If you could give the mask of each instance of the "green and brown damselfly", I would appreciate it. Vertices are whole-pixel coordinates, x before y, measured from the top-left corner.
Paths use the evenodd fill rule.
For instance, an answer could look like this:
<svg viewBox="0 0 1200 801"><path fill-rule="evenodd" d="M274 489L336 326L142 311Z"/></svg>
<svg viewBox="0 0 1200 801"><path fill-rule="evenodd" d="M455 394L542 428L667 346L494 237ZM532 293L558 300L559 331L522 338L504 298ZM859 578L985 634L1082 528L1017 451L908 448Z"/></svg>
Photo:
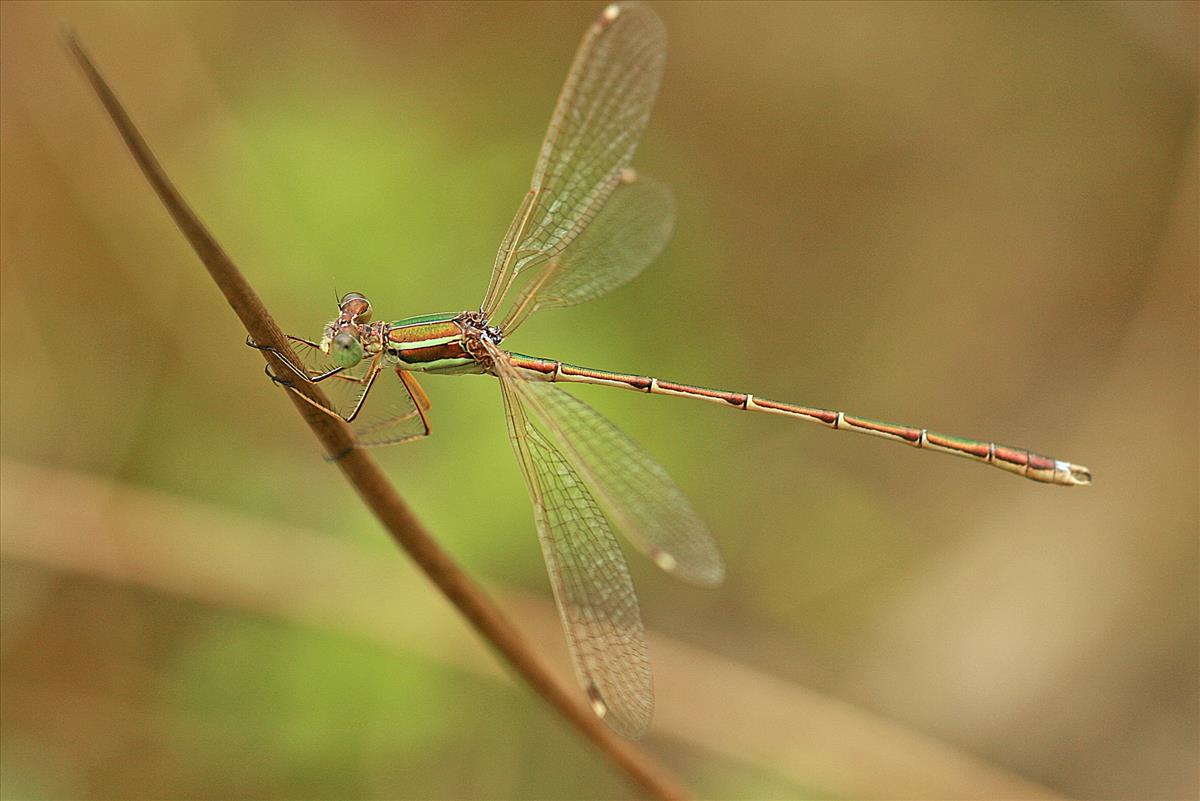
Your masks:
<svg viewBox="0 0 1200 801"><path fill-rule="evenodd" d="M484 299L477 310L372 322L371 302L356 292L341 297L339 313L316 342L291 337L302 364L285 359L293 374L275 380L320 382L331 402L321 410L350 422L362 446L399 443L429 435L429 402L414 374L487 374L498 378L511 442L525 478L552 587L577 675L595 711L620 733L635 737L645 732L653 711L652 681L640 612L627 566L613 532L615 527L661 568L693 583L714 586L725 572L716 545L698 514L659 464L592 408L554 385L566 382L607 385L653 394L698 398L739 410L764 412L886 438L916 447L968 458L1040 482L1072 487L1091 483L1087 468L1025 450L827 410L643 376L594 369L508 351L501 346L536 311L575 305L604 295L635 277L663 248L673 228L674 205L668 188L635 172L629 165L647 122L663 71L666 39L662 21L646 6L623 2L608 6L585 35L553 113L528 192L502 241Z"/></svg>

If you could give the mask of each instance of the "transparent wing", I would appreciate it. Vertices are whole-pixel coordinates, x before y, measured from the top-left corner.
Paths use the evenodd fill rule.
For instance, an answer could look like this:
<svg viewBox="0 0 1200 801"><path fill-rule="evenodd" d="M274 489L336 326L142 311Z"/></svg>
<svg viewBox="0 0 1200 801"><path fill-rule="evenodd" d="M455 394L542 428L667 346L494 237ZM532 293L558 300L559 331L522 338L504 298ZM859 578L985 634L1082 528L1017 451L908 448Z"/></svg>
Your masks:
<svg viewBox="0 0 1200 801"><path fill-rule="evenodd" d="M652 679L638 603L624 557L608 523L584 481L557 447L531 424L522 401L521 380L501 374L500 381L512 446L522 469L533 506L535 524L576 674L594 710L622 735L639 738L649 725L653 709Z"/></svg>
<svg viewBox="0 0 1200 801"><path fill-rule="evenodd" d="M527 283L499 327L509 336L533 312L543 309L568 307L600 297L633 279L660 253L671 235L674 224L674 202L670 190L663 184L632 174L632 170L626 170L627 175L589 226L559 254L547 262L537 280Z"/></svg>
<svg viewBox="0 0 1200 801"><path fill-rule="evenodd" d="M429 401L414 377L408 372L385 365L379 372L370 391L370 395L352 426L357 442L360 446L370 447L397 444L426 436L430 433L427 412L430 407Z"/></svg>
<svg viewBox="0 0 1200 801"><path fill-rule="evenodd" d="M584 36L555 108L532 179L531 188L504 237L481 309L490 318L518 276L542 267L573 240L601 210L621 180L622 171L629 164L646 125L660 83L665 60L666 30L654 11L635 2L609 5Z"/></svg>
<svg viewBox="0 0 1200 801"><path fill-rule="evenodd" d="M321 381L321 387L331 404L325 410L349 422L355 420L373 380L376 366L372 360L364 360L352 368L344 369ZM335 370L337 366L330 356L322 351L316 343L289 335L288 338L308 379L317 379Z"/></svg>
<svg viewBox="0 0 1200 801"><path fill-rule="evenodd" d="M588 482L605 514L636 548L651 558L659 567L687 581L709 587L721 583L725 569L716 544L701 518L661 465L614 425L582 401L549 382L525 379L525 375L512 366L503 350L489 347L497 375L507 378L551 440L562 449L574 469Z"/></svg>
<svg viewBox="0 0 1200 801"><path fill-rule="evenodd" d="M359 445L368 446L395 444L427 435L429 431L427 414L429 401L414 378L405 372L384 364L381 357L364 360L352 368L346 368L320 381L320 386L330 403L329 407L317 407L350 423ZM309 378L319 378L334 370L337 365L316 344L304 339L289 336L293 348Z"/></svg>

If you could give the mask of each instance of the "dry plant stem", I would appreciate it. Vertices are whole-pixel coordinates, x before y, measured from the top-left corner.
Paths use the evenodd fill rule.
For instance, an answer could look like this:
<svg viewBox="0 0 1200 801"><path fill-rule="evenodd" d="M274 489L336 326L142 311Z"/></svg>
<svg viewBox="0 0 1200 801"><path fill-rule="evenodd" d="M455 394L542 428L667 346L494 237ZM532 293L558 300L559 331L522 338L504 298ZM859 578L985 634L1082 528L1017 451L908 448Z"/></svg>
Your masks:
<svg viewBox="0 0 1200 801"><path fill-rule="evenodd" d="M354 448L350 429L341 421L320 412L290 392L289 397L343 473L390 534L469 621L500 652L525 681L632 780L657 799L687 798L680 781L636 746L618 737L576 698L580 694L560 680L474 581L438 546L397 493L385 474L363 449ZM194 214L167 177L139 132L76 38L69 34L66 41L148 181L180 228L254 341L291 354L291 347L248 282ZM298 390L319 403L325 400L316 385L299 385ZM270 352L262 352L278 375L287 371Z"/></svg>

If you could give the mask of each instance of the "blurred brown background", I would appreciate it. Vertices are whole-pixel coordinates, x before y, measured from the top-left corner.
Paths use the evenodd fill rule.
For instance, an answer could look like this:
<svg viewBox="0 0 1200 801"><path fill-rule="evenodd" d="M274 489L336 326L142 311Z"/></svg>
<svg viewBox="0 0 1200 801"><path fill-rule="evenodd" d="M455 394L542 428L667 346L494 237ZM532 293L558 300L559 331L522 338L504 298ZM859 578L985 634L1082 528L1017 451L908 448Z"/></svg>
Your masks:
<svg viewBox="0 0 1200 801"><path fill-rule="evenodd" d="M728 560L728 582L716 592L685 587L630 555L656 660L657 722L645 744L705 797L1197 797L1198 528L1197 9L1196 4L657 4L671 36L668 72L637 166L674 186L680 221L671 246L640 280L600 302L535 318L511 344L524 352L730 388L1030 447L1091 466L1097 484L1079 491L1036 485L957 460L701 404L581 387L583 396L658 455L710 522ZM631 789L525 689L516 685L372 522L241 342L245 334L144 182L60 41L64 25L79 34L183 192L290 331L313 336L334 310L334 289L364 291L387 318L476 305L500 237L522 195L558 89L597 4L2 4L2 195L2 795L7 798L596 798L627 797ZM377 454L424 521L560 661L564 657L523 486L506 440L498 393L489 379L429 379L435 437Z"/></svg>

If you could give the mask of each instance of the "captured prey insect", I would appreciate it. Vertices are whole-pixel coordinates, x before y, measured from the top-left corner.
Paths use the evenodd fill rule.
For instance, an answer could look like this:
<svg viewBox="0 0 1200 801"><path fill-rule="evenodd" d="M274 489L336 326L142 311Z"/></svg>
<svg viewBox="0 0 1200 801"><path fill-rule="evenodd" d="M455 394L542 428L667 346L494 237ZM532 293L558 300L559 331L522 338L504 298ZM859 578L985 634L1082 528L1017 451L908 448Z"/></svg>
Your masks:
<svg viewBox="0 0 1200 801"><path fill-rule="evenodd" d="M350 422L361 445L398 443L428 435L429 402L413 374L487 374L498 378L511 442L531 497L536 528L577 675L595 712L621 733L634 738L645 732L653 711L652 681L640 612L626 563L613 532L616 528L663 569L698 585L715 585L723 579L723 563L707 527L662 467L601 415L554 384L569 382L614 386L646 393L698 398L739 410L758 411L873 435L982 462L1036 481L1067 486L1091 483L1087 468L1020 449L733 392L584 367L507 351L501 345L535 311L572 306L602 296L635 277L663 248L673 228L674 204L666 187L634 172L629 164L648 120L665 64L665 30L655 12L634 2L609 5L584 35L550 122L530 187L501 243L484 299L477 310L372 322L372 305L362 294L348 293L317 343L291 336L302 365L277 352L295 375L274 377L280 382L320 382L331 402L321 410Z"/></svg>

